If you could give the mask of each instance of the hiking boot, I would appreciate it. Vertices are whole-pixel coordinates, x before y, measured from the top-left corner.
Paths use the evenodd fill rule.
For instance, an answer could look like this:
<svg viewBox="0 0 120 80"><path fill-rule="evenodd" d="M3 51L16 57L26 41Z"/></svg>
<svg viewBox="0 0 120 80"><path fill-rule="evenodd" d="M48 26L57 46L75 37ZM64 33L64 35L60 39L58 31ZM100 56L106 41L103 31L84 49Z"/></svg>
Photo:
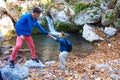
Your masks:
<svg viewBox="0 0 120 80"><path fill-rule="evenodd" d="M31 59L34 61L38 63L39 63L39 61L36 57L35 59Z"/></svg>
<svg viewBox="0 0 120 80"><path fill-rule="evenodd" d="M14 61L10 61L9 64L10 68L14 68Z"/></svg>

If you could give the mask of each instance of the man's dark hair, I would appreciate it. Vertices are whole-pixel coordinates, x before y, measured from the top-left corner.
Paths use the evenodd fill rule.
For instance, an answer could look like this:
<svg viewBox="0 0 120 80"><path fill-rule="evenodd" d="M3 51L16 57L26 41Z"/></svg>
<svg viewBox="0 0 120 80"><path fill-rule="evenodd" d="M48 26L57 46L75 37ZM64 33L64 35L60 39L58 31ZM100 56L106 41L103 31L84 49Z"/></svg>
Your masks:
<svg viewBox="0 0 120 80"><path fill-rule="evenodd" d="M42 9L38 7L36 7L33 9L33 13L41 13L42 11Z"/></svg>

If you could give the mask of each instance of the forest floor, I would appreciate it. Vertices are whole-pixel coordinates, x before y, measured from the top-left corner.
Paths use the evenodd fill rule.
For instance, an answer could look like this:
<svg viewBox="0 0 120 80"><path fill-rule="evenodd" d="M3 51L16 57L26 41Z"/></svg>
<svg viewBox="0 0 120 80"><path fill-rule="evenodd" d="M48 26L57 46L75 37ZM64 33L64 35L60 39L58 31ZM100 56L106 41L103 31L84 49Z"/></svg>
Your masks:
<svg viewBox="0 0 120 80"><path fill-rule="evenodd" d="M115 71L113 71L113 73L119 76L120 78L120 33L117 34L117 35L111 38L104 41L98 42L94 44L96 48L95 51L91 52L90 54L85 56L81 55L77 56L69 56L67 57L67 61L66 63L67 69L63 71L61 70L59 70L59 62L54 62L51 66L47 64L45 69L30 69L30 74L28 78L26 80L32 79L33 80L112 80L112 78L110 76L112 72L109 68L114 69L118 69ZM100 64L104 64L102 68L97 68L98 64L99 66ZM107 64L109 64L108 68L104 66ZM114 79L117 80L119 80L118 77ZM117 61L117 63L114 62Z"/></svg>
<svg viewBox="0 0 120 80"><path fill-rule="evenodd" d="M120 37L120 33L117 33L115 36L109 39L107 39L103 41L94 43L93 45L95 46L95 50L91 52L90 51L88 55L78 55L74 56L72 55L68 55L66 65L67 69L65 70L60 70L59 67L59 62L51 62L47 64L46 63L46 68L42 69L36 68L31 68L30 71L30 75L24 80L120 80ZM25 61L26 61L25 56L24 58L23 55L21 60L18 56L17 60L18 64L24 65ZM2 62L1 56L0 59ZM72 53L74 53L73 51ZM84 54L83 52L82 54ZM118 77L119 79L117 79Z"/></svg>

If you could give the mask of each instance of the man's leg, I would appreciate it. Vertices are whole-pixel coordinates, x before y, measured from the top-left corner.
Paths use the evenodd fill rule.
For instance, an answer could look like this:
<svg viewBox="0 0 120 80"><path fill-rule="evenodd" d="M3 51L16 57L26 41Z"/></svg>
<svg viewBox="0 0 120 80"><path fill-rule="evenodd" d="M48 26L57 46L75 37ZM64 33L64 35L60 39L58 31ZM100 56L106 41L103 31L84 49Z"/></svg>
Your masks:
<svg viewBox="0 0 120 80"><path fill-rule="evenodd" d="M2 75L0 70L0 80L3 80Z"/></svg>
<svg viewBox="0 0 120 80"><path fill-rule="evenodd" d="M59 55L60 63L60 69L63 70L65 69L65 66L66 58L68 54L68 52L64 51L62 53L61 51Z"/></svg>
<svg viewBox="0 0 120 80"><path fill-rule="evenodd" d="M32 57L32 59L36 61L37 62L39 62L36 57L35 50L35 48L32 37L30 36L25 36L25 39L30 48L31 53Z"/></svg>
<svg viewBox="0 0 120 80"><path fill-rule="evenodd" d="M17 37L16 41L16 45L13 50L10 58L10 67L13 68L14 68L14 62L16 58L16 56L18 52L21 47L23 40L19 37Z"/></svg>

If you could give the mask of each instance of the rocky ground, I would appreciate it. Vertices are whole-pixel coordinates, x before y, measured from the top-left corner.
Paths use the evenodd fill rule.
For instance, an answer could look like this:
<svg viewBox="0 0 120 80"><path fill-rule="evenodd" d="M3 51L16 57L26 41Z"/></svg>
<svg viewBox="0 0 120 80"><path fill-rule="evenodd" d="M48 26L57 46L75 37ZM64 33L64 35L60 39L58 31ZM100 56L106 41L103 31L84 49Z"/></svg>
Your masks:
<svg viewBox="0 0 120 80"><path fill-rule="evenodd" d="M30 73L28 77L24 80L120 80L120 47L120 34L119 32L116 36L109 39L107 39L104 41L98 42L93 45L96 47L95 51L92 52L88 55L79 55L75 56L71 55L68 56L66 66L67 66L67 70L63 71L59 70L59 62L52 61L50 62L45 62L46 68L42 69L38 68L32 68L30 69ZM26 58L21 55L20 54L17 58L17 64L24 65L25 62L27 61ZM4 55L0 58L1 62L1 66L8 64L8 61L9 55Z"/></svg>

